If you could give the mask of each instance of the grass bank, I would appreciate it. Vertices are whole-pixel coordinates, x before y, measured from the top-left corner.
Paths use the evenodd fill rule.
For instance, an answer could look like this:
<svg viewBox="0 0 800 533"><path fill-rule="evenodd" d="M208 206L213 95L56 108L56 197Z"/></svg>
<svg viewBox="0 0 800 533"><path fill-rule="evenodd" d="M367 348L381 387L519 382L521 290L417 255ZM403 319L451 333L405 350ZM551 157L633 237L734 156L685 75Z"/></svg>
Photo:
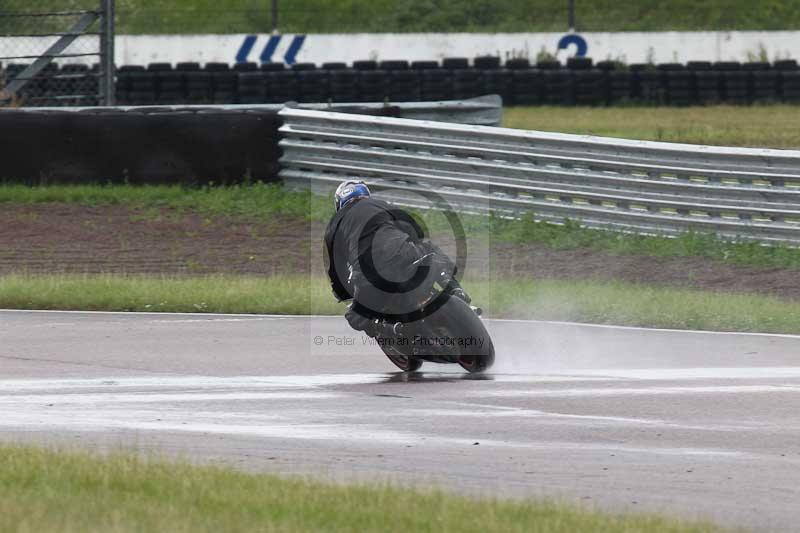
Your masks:
<svg viewBox="0 0 800 533"><path fill-rule="evenodd" d="M483 306L489 317L573 321L591 323L664 328L800 334L800 304L769 297L653 287L622 283L582 282L518 279L465 281L465 286L477 304ZM0 277L0 308L13 309L86 310L115 311L294 314L343 314L344 306L334 301L326 280L319 278L280 276L266 278L221 276L194 278L167 278L112 276L34 276L11 275Z"/></svg>
<svg viewBox="0 0 800 533"><path fill-rule="evenodd" d="M573 107L529 107L507 108L504 113L504 126L512 128L617 137L622 138L698 144L779 148L800 148L800 131L796 125L800 119L800 107L787 105L749 106L719 106L676 108L670 107L621 107L599 108Z"/></svg>
<svg viewBox="0 0 800 533"><path fill-rule="evenodd" d="M643 531L663 533L719 531L710 525L694 524L643 515L616 516L545 502L509 502L471 499L433 490L414 490L383 485L340 486L302 479L250 474L220 467L200 466L154 459L144 459L120 453L100 457L78 452L56 452L31 447L0 446L0 531L99 532L169 531L173 532L262 531L472 531L479 532L532 531L547 533L580 531L611 532Z"/></svg>
<svg viewBox="0 0 800 533"><path fill-rule="evenodd" d="M199 213L209 217L220 216L244 217L264 222L273 221L276 215L295 217L326 224L333 212L330 199L305 192L292 192L280 186L257 183L249 185L225 187L186 188L178 186L81 185L32 187L20 185L0 185L0 204L9 203L20 205L55 203L71 203L89 206L104 205L124 205L142 210L141 218L157 219L165 208L174 210L174 214ZM755 267L800 269L800 249L778 246L766 247L754 242L731 243L709 235L689 233L676 238L627 235L613 232L585 229L574 223L559 225L537 222L531 217L514 221L491 217L460 215L461 220L468 238L517 243L539 243L555 249L589 248L619 254L635 254L665 257L701 257L727 263ZM432 230L446 228L444 217L426 217Z"/></svg>
<svg viewBox="0 0 800 533"><path fill-rule="evenodd" d="M409 32L432 31L442 32L465 31L567 31L567 2L554 2L547 0L410 0L279 0L280 26L284 32ZM576 26L579 31L608 31L793 29L800 25L800 17L793 1L754 2L747 0L710 0L703 2L684 0L582 0L576 3ZM152 0L121 0L117 5L117 25L119 33L224 33L265 32L271 28L270 4L261 0L174 0L167 2ZM63 8L63 2L49 1L38 3L43 12L47 6Z"/></svg>

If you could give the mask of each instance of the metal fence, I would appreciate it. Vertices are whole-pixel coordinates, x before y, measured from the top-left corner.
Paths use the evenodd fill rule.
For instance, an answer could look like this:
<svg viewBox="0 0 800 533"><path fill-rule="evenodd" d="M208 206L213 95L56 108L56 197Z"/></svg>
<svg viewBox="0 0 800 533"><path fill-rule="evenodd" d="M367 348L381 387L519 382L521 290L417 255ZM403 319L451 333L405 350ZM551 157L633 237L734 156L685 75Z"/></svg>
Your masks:
<svg viewBox="0 0 800 533"><path fill-rule="evenodd" d="M76 105L112 104L114 97L114 74L113 51L114 25L114 0L4 0L0 5L0 105L58 105L66 103Z"/></svg>
<svg viewBox="0 0 800 533"><path fill-rule="evenodd" d="M460 212L516 217L531 213L539 220L559 223L572 219L587 227L646 234L674 235L689 231L713 233L725 238L800 244L800 151L711 147L593 137L354 115L287 108L283 110L281 177L287 183L317 189L329 189L343 179L359 177L400 205L435 208L435 203L419 192L432 192Z"/></svg>

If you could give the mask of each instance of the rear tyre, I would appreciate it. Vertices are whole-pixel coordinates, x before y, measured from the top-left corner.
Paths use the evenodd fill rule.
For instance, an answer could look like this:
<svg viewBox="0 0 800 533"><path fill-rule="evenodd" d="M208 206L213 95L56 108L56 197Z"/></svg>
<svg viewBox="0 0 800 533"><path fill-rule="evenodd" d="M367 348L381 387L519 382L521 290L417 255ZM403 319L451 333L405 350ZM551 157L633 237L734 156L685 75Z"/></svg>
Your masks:
<svg viewBox="0 0 800 533"><path fill-rule="evenodd" d="M404 354L392 345L382 345L381 348L390 361L394 364L401 370L405 372L415 372L420 368L423 362L421 359Z"/></svg>

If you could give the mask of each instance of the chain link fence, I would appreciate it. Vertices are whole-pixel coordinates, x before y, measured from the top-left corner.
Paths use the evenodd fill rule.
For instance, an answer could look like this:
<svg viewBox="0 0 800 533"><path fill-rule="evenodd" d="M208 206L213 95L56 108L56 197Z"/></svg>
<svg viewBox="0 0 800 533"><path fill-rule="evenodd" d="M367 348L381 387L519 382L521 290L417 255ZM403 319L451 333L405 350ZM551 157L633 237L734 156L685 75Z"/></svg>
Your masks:
<svg viewBox="0 0 800 533"><path fill-rule="evenodd" d="M114 97L113 83L114 71L113 63L114 0L3 0L0 4L0 106L111 105Z"/></svg>

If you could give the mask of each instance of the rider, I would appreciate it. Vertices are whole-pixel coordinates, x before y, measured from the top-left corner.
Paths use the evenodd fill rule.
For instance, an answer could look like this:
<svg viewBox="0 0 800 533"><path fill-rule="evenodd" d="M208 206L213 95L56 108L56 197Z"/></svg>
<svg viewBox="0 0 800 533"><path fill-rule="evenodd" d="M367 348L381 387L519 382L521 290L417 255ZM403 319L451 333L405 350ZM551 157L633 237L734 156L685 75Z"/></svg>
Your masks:
<svg viewBox="0 0 800 533"><path fill-rule="evenodd" d="M353 329L374 333L372 329L380 318L388 314L397 315L411 311L410 305L418 305L421 296L429 292L434 283L440 279L452 280L447 290L467 300L467 296L455 281L456 267L449 257L427 239L421 227L407 212L372 197L366 184L361 181L344 181L337 188L334 197L336 211L327 228L325 236L329 276L335 296L340 301L354 299L345 316Z"/></svg>

